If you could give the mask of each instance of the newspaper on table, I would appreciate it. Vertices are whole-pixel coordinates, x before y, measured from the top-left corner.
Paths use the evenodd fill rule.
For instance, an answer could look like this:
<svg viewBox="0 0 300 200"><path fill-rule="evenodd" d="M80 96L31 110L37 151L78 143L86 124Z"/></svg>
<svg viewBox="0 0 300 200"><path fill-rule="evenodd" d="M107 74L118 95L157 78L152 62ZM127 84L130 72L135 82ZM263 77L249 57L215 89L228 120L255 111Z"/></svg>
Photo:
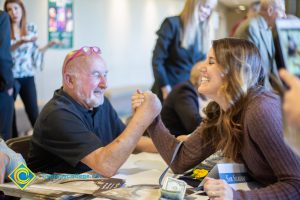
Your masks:
<svg viewBox="0 0 300 200"><path fill-rule="evenodd" d="M52 190L58 190L67 192L71 192L85 194L93 194L96 192L98 192L122 187L125 183L125 179L111 178L105 178L100 175L96 173L90 172L80 174L49 174L41 173L37 174L37 177L33 184L28 187L28 189L32 188L36 188Z"/></svg>

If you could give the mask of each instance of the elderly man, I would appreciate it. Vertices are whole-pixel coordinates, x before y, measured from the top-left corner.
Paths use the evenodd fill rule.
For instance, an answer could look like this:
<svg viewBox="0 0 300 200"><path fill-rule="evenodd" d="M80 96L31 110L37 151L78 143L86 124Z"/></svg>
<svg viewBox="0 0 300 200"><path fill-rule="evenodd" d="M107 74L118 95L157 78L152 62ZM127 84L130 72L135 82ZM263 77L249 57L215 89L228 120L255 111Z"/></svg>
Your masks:
<svg viewBox="0 0 300 200"><path fill-rule="evenodd" d="M53 98L46 104L39 117L35 125L29 158L28 165L32 171L74 173L80 173L91 169L106 177L114 175L119 168L133 151L147 127L161 110L147 110L147 106L136 112L135 113L126 128L119 118L108 100L104 97L104 93L107 87L107 76L108 70L98 47L84 47L68 54L65 60L62 73L63 77L63 87L55 92ZM152 113L148 115L144 115L144 113Z"/></svg>
<svg viewBox="0 0 300 200"><path fill-rule="evenodd" d="M237 30L234 36L240 38L246 39L251 41L257 46L260 51L262 57L264 72L269 75L270 80L266 79L265 78L264 83L267 87L271 88L270 81L274 89L278 89L281 85L275 60L275 50L271 28L274 27L275 22L277 18L281 18L286 17L285 10L285 4L284 0L261 0L261 8L259 13L256 17L250 18L246 21L241 24Z"/></svg>

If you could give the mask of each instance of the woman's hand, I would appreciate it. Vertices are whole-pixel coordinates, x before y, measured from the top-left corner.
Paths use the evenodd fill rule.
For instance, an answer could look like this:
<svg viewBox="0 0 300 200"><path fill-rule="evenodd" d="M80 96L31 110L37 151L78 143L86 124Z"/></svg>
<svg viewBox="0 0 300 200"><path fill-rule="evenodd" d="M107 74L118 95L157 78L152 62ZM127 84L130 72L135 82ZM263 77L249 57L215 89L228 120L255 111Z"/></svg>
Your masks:
<svg viewBox="0 0 300 200"><path fill-rule="evenodd" d="M49 48L55 45L61 46L63 44L60 40L56 39L52 40L47 44L48 49Z"/></svg>
<svg viewBox="0 0 300 200"><path fill-rule="evenodd" d="M44 53L51 47L55 45L60 45L58 46L62 45L62 42L56 39L54 40L53 40L47 43L44 47L40 48L40 52Z"/></svg>
<svg viewBox="0 0 300 200"><path fill-rule="evenodd" d="M24 36L21 38L21 42L23 43L36 42L38 38L36 37L38 36Z"/></svg>
<svg viewBox="0 0 300 200"><path fill-rule="evenodd" d="M132 100L131 105L132 103L132 112L134 113L138 107L142 106L141 105L144 101L145 97L143 93L138 89L136 93L134 93L131 99Z"/></svg>
<svg viewBox="0 0 300 200"><path fill-rule="evenodd" d="M233 190L226 181L219 179L215 179L206 177L205 179L204 190L207 194L208 195L210 200L232 200L233 198Z"/></svg>

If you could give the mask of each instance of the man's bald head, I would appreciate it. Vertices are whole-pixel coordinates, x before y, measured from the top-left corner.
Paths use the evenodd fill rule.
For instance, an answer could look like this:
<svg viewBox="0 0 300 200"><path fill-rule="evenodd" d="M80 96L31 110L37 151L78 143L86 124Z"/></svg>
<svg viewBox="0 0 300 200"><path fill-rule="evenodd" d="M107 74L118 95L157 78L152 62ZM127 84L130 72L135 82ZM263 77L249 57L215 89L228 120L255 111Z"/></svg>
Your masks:
<svg viewBox="0 0 300 200"><path fill-rule="evenodd" d="M106 65L99 53L91 52L89 55L83 52L79 52L80 50L69 52L64 61L62 72L63 78L63 90L68 94L75 100L86 108L91 109L98 106L102 104L104 100L104 93L107 87L106 83L106 79L107 69Z"/></svg>

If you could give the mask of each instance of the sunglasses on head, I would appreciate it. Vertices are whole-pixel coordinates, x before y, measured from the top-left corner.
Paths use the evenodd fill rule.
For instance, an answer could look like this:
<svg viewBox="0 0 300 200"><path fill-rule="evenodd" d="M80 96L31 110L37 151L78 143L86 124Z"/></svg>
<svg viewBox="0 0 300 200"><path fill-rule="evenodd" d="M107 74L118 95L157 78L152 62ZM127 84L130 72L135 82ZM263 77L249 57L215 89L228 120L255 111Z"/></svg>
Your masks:
<svg viewBox="0 0 300 200"><path fill-rule="evenodd" d="M82 53L86 55L91 55L93 53L97 54L101 54L101 52L100 48L95 46L93 47L91 47L85 46L81 48L69 58L66 62L65 66L67 66L69 62L70 62L76 58L78 56L79 56L80 53Z"/></svg>

